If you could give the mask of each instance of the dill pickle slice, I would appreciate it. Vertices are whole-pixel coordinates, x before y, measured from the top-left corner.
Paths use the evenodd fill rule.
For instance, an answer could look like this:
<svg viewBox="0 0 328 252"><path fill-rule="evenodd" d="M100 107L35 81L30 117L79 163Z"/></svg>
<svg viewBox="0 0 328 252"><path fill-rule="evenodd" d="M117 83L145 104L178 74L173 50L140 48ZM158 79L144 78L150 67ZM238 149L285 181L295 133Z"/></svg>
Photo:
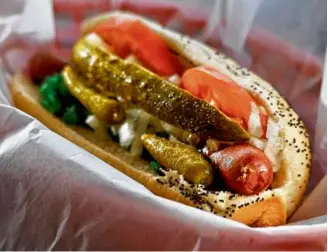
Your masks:
<svg viewBox="0 0 328 252"><path fill-rule="evenodd" d="M95 115L100 119L110 124L118 124L124 121L126 114L124 108L120 104L120 103L112 99L108 99L108 98L97 93L94 90L87 87L81 82L70 66L65 66L62 72L65 82L71 94L78 99L85 108L90 112Z"/></svg>
<svg viewBox="0 0 328 252"><path fill-rule="evenodd" d="M141 138L142 142L144 146L153 157L157 161L163 166L168 169L176 170L180 174L182 174L187 181L197 184L202 184L206 186L211 184L213 179L213 173L211 165L205 160L201 154L197 152L197 150L187 145L180 142L173 142L164 138L158 137L152 134L144 134Z"/></svg>
<svg viewBox="0 0 328 252"><path fill-rule="evenodd" d="M82 77L87 80L89 86L101 92L105 91L116 94L118 97L143 109L147 112L166 122L193 133L209 135L219 140L235 142L249 140L249 133L240 125L229 118L213 106L204 101L197 98L186 91L177 87L166 80L158 76L139 65L131 62L126 62L105 48L103 43L101 47L90 41L88 37L84 37L77 42L73 49L73 62ZM95 36L93 33L87 36Z"/></svg>

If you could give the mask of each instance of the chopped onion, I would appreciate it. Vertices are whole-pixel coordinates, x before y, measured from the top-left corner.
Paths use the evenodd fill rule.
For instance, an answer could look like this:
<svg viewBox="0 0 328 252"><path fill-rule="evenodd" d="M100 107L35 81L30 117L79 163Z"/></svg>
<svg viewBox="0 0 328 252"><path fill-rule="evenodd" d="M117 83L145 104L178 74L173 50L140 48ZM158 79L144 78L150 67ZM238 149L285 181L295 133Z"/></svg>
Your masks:
<svg viewBox="0 0 328 252"><path fill-rule="evenodd" d="M145 133L147 132L148 125L150 117L151 116L147 113L143 111L140 113L140 117L139 119L137 128L135 134L134 140L131 147L130 152L133 156L141 156L143 148L143 146L141 140L141 136Z"/></svg>
<svg viewBox="0 0 328 252"><path fill-rule="evenodd" d="M212 98L209 103L211 106L216 107L216 103Z"/></svg>
<svg viewBox="0 0 328 252"><path fill-rule="evenodd" d="M269 144L268 143L264 151L264 152L271 162L273 167L273 172L277 172L279 170L280 166L280 159L278 153L279 155L280 150Z"/></svg>
<svg viewBox="0 0 328 252"><path fill-rule="evenodd" d="M251 102L251 112L248 123L248 128L250 135L256 137L260 138L262 135L262 127L261 123L259 110L257 106L254 102Z"/></svg>
<svg viewBox="0 0 328 252"><path fill-rule="evenodd" d="M260 139L255 137L251 137L249 141L250 145L251 145L262 150L264 150L265 149L266 141L264 141Z"/></svg>
<svg viewBox="0 0 328 252"><path fill-rule="evenodd" d="M119 140L119 143L121 147L126 148L130 147L135 137L135 126L136 122L140 116L140 110L138 109L129 109L125 112L127 113L127 118L122 124L118 125L112 125L111 124L110 129L113 135L118 136Z"/></svg>
<svg viewBox="0 0 328 252"><path fill-rule="evenodd" d="M177 85L177 87L180 83L180 79L179 75L175 74L172 75L168 77L168 81L172 83Z"/></svg>
<svg viewBox="0 0 328 252"><path fill-rule="evenodd" d="M128 55L125 59L126 62L137 63L139 63L138 59L132 54Z"/></svg>
<svg viewBox="0 0 328 252"><path fill-rule="evenodd" d="M93 115L89 115L86 119L85 123L91 127L95 132L99 134L108 136L106 124L102 121L97 118L97 117Z"/></svg>
<svg viewBox="0 0 328 252"><path fill-rule="evenodd" d="M98 119L93 115L89 115L86 119L85 123L91 127L92 129L96 130L99 126L100 124Z"/></svg>
<svg viewBox="0 0 328 252"><path fill-rule="evenodd" d="M267 130L266 134L269 140L276 137L279 137L280 133L280 128L270 117L268 120L267 126Z"/></svg>
<svg viewBox="0 0 328 252"><path fill-rule="evenodd" d="M121 147L128 148L131 144L135 136L134 123L134 121L130 119L128 119L120 126L118 130L119 142Z"/></svg>
<svg viewBox="0 0 328 252"><path fill-rule="evenodd" d="M264 150L265 154L267 155L271 162L273 166L273 171L275 172L279 170L280 166L280 161L279 154L283 147L282 138L281 140L280 133L280 127L270 118L268 119L267 130L267 137L268 139L267 144Z"/></svg>
<svg viewBox="0 0 328 252"><path fill-rule="evenodd" d="M118 131L120 126L116 125L114 126L110 126L110 130L113 135L116 136L118 135Z"/></svg>

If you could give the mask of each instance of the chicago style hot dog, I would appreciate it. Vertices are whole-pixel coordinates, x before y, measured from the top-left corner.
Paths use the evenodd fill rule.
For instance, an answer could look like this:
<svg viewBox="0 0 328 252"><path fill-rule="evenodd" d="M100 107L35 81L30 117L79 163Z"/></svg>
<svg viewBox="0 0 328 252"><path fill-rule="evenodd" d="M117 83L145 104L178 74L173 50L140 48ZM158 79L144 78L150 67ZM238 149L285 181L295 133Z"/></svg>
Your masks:
<svg viewBox="0 0 328 252"><path fill-rule="evenodd" d="M206 46L135 15L119 12L114 12L85 21L82 27L83 35L73 48L71 62L62 63L59 71L58 62L53 59L45 60L41 68L54 69L52 76L46 71L38 71L31 61L29 74L18 74L13 78L12 89L15 105L38 119L51 129L102 159L114 167L143 184L155 194L199 208L203 210L253 226L270 226L284 224L299 204L308 183L311 157L308 138L304 125L297 115L271 86L254 74L239 66L233 61ZM40 80L40 72L45 73L39 86L30 81L36 76Z"/></svg>

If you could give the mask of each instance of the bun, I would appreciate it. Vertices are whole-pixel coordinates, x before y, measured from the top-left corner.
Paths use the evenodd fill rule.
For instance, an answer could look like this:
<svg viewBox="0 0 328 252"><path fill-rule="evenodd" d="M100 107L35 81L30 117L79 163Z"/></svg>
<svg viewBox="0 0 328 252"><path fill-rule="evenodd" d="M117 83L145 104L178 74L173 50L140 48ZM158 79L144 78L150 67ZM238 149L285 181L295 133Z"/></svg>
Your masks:
<svg viewBox="0 0 328 252"><path fill-rule="evenodd" d="M137 18L143 22L162 37L178 55L191 65L207 65L218 69L229 76L237 83L242 86L263 103L273 119L282 128L284 143L284 147L282 152L280 169L275 173L271 189L252 196L244 196L225 191L210 192L198 186L191 186L175 172L171 171L162 176L154 176L149 169L147 162L132 156L116 143L85 128L68 126L42 108L39 104L39 96L37 88L27 77L20 73L16 74L12 81L11 90L15 104L20 109L36 118L52 130L98 157L114 167L142 184L155 194L173 200L192 206L256 227L280 225L286 223L287 218L293 213L300 203L306 189L309 178L311 157L309 141L304 124L286 102L272 86L254 74L245 69L240 68L234 61L204 45L187 37L163 28L159 25L137 16L122 12L112 12L85 21L82 25L82 32L86 33L95 25L111 17Z"/></svg>

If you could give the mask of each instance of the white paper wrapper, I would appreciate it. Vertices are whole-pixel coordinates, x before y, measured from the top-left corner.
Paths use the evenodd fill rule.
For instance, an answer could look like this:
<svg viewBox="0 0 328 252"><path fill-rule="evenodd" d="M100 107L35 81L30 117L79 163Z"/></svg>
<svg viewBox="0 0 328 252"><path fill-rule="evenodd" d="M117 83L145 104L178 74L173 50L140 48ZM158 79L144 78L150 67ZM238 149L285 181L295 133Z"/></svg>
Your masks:
<svg viewBox="0 0 328 252"><path fill-rule="evenodd" d="M319 217L291 225L271 228L250 228L242 224L232 221L171 201L155 196L141 185L80 148L45 128L37 121L14 108L6 105L0 105L0 141L0 191L3 192L0 198L0 246L2 250L50 250L54 249L73 250L79 249L86 250L197 250L237 250L246 248L250 250L263 249L323 249L325 245L326 216Z"/></svg>
<svg viewBox="0 0 328 252"><path fill-rule="evenodd" d="M251 228L239 223L222 218L154 195L141 185L87 152L47 129L36 120L11 106L5 71L0 68L0 230L0 250L7 250L168 250L324 250L326 246L326 209L323 203L326 199L326 190L324 184L319 185L307 199L295 215L295 221L285 226L266 228ZM312 209L316 209L314 216Z"/></svg>

